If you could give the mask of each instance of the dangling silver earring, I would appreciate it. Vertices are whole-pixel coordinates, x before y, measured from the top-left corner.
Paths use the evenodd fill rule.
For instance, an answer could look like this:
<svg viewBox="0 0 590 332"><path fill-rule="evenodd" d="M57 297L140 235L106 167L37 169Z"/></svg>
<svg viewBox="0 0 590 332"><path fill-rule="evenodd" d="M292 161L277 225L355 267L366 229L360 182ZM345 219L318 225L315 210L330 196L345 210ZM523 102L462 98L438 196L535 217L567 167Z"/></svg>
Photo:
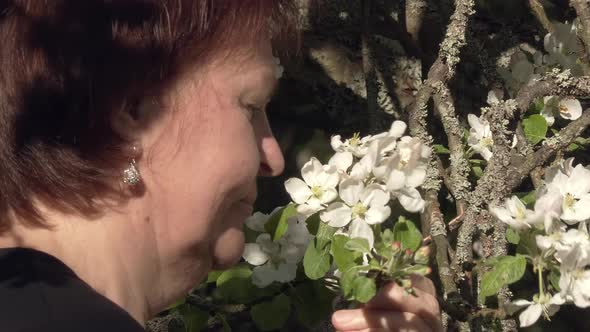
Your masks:
<svg viewBox="0 0 590 332"><path fill-rule="evenodd" d="M129 164L123 171L123 183L130 186L135 186L141 182L141 175L137 167L135 159L139 154L139 149L135 146L132 147L134 156L129 163Z"/></svg>

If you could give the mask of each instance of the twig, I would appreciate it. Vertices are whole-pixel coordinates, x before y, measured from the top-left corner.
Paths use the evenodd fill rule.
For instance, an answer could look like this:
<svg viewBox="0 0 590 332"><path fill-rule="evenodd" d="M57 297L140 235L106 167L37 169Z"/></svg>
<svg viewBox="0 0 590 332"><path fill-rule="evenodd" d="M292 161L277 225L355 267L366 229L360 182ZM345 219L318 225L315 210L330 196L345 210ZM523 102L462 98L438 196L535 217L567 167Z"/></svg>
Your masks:
<svg viewBox="0 0 590 332"><path fill-rule="evenodd" d="M466 199L471 188L471 183L467 180L470 173L470 166L465 156L462 138L464 130L465 130L459 121L456 113L453 99L451 92L445 84L439 81L434 81L432 85L435 91L434 100L436 110L440 117L445 132L447 137L450 153L450 171L449 169L450 185L449 190L456 200L461 201Z"/></svg>
<svg viewBox="0 0 590 332"><path fill-rule="evenodd" d="M381 128L378 128L379 124L377 112L378 112L378 107L377 103L378 93L377 81L374 61L369 39L371 35L369 22L372 14L372 0L362 0L363 20L363 26L361 39L362 41L362 58L366 89L367 101L367 114L370 132L373 133L377 132Z"/></svg>
<svg viewBox="0 0 590 332"><path fill-rule="evenodd" d="M419 34L422 27L423 22L426 10L428 8L428 4L426 0L406 0L405 9L405 14L406 28L407 32L411 37L415 44L419 45Z"/></svg>
<svg viewBox="0 0 590 332"><path fill-rule="evenodd" d="M550 95L561 96L590 96L590 76L572 77L569 71L570 70L562 71L555 69L553 71L523 87L518 93L516 100L519 109L521 113L525 113L531 103L536 99L541 97Z"/></svg>
<svg viewBox="0 0 590 332"><path fill-rule="evenodd" d="M554 28L547 16L543 6L542 5L539 1L540 0L528 0L529 7L530 7L533 13L533 14L541 24L546 31L550 33L554 32Z"/></svg>
<svg viewBox="0 0 590 332"><path fill-rule="evenodd" d="M570 0L570 4L575 10L581 23L582 29L578 31L580 31L580 36L582 40L585 47L586 53L586 58L590 57L590 6L587 0Z"/></svg>

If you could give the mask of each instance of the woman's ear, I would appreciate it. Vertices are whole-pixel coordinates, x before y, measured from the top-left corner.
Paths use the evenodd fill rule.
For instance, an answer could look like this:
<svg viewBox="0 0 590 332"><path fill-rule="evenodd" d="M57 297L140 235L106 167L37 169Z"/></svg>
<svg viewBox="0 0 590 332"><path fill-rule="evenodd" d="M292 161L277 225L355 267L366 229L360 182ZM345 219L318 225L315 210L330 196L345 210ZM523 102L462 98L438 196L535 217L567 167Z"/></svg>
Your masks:
<svg viewBox="0 0 590 332"><path fill-rule="evenodd" d="M153 122L153 121L160 113L160 106L155 98L144 98L134 102L129 102L125 104L117 111L112 114L111 122L113 130L123 137L129 140L137 140L142 131L146 130Z"/></svg>

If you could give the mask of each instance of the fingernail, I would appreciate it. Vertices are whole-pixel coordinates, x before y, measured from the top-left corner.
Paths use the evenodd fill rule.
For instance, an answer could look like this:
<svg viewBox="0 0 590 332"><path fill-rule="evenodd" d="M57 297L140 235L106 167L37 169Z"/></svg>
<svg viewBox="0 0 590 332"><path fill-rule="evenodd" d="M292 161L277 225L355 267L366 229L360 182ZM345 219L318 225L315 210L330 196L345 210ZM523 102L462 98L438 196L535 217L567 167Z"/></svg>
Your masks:
<svg viewBox="0 0 590 332"><path fill-rule="evenodd" d="M333 315L333 320L338 324L343 324L343 325L348 323L354 319L354 313L349 311L343 310L342 310L335 312Z"/></svg>

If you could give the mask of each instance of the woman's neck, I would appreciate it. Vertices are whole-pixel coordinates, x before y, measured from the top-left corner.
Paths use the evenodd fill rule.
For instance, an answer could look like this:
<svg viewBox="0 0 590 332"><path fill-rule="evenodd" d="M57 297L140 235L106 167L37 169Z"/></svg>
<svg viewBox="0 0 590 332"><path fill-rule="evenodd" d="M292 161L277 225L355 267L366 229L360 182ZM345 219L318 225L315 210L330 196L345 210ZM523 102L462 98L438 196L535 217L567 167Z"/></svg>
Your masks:
<svg viewBox="0 0 590 332"><path fill-rule="evenodd" d="M45 252L59 259L95 290L121 307L142 325L152 316L179 297L182 291L165 292L168 285L162 283L162 266L161 256L156 252L157 244L146 230L146 225L139 224L137 220L130 220L121 214L100 217L91 221L80 218L53 215L46 220L57 227L50 229L24 227L19 221L9 232L0 236L0 247L25 247Z"/></svg>

